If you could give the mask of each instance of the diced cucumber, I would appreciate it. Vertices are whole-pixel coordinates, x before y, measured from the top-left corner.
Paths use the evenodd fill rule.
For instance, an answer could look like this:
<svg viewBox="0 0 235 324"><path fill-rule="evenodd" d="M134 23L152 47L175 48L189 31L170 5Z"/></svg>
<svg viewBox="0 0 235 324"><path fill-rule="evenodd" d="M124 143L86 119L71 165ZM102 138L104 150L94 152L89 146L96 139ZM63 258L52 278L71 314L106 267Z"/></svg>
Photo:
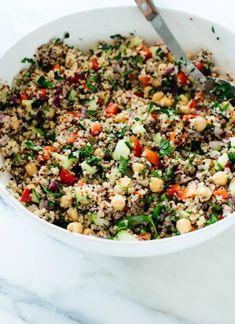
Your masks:
<svg viewBox="0 0 235 324"><path fill-rule="evenodd" d="M89 197L87 193L85 194L82 190L81 188L77 187L75 190L75 194L76 202L79 204L85 205L89 204Z"/></svg>
<svg viewBox="0 0 235 324"><path fill-rule="evenodd" d="M115 240L128 241L137 241L138 239L136 235L132 233L128 230L123 230L119 231L115 237Z"/></svg>
<svg viewBox="0 0 235 324"><path fill-rule="evenodd" d="M120 160L121 155L122 156L126 159L129 157L130 151L129 147L127 146L126 141L125 139L120 139L122 140L119 140L113 153L113 159L116 160Z"/></svg>
<svg viewBox="0 0 235 324"><path fill-rule="evenodd" d="M228 154L226 153L223 154L219 157L217 161L218 161L219 167L220 165L223 169L224 167L228 162L229 160Z"/></svg>
<svg viewBox="0 0 235 324"><path fill-rule="evenodd" d="M132 132L137 135L142 135L146 133L146 131L143 125L139 123L134 123L134 125L132 127Z"/></svg>
<svg viewBox="0 0 235 324"><path fill-rule="evenodd" d="M107 227L109 224L110 223L106 220L93 213L89 215L89 218L91 222L92 223L98 226L105 227Z"/></svg>
<svg viewBox="0 0 235 324"><path fill-rule="evenodd" d="M97 170L96 166L92 166L90 165L85 161L83 161L80 165L82 169L83 173L85 172L91 175L94 175L97 171Z"/></svg>
<svg viewBox="0 0 235 324"><path fill-rule="evenodd" d="M31 201L35 203L35 204L39 204L41 199L41 196L37 193L35 193L37 192L33 189L31 193Z"/></svg>
<svg viewBox="0 0 235 324"><path fill-rule="evenodd" d="M77 161L78 159L74 157L70 157L57 153L52 153L52 154L58 162L60 166L61 166L65 169L70 169L72 165L74 165Z"/></svg>
<svg viewBox="0 0 235 324"><path fill-rule="evenodd" d="M156 133L155 135L154 133L153 140L156 145L160 145L160 142L162 138L160 134L158 133Z"/></svg>
<svg viewBox="0 0 235 324"><path fill-rule="evenodd" d="M229 190L232 196L235 196L235 178L233 178L230 183L229 186Z"/></svg>
<svg viewBox="0 0 235 324"><path fill-rule="evenodd" d="M190 214L189 213L189 212L182 210L180 210L176 212L177 216L181 218L188 218Z"/></svg>
<svg viewBox="0 0 235 324"><path fill-rule="evenodd" d="M23 106L24 106L30 110L32 110L32 104L33 100L22 100L22 102L21 102Z"/></svg>
<svg viewBox="0 0 235 324"><path fill-rule="evenodd" d="M68 95L68 100L70 101L74 101L76 99L77 93L74 89L71 89Z"/></svg>
<svg viewBox="0 0 235 324"><path fill-rule="evenodd" d="M231 147L235 147L235 137L231 137L230 139Z"/></svg>
<svg viewBox="0 0 235 324"><path fill-rule="evenodd" d="M98 98L97 96L94 96L92 99L88 100L85 101L85 104L88 105L88 109L91 110L97 110L98 104L97 106Z"/></svg>
<svg viewBox="0 0 235 324"><path fill-rule="evenodd" d="M129 48L132 48L137 47L143 43L143 39L139 37L135 36L133 36L130 40L129 44L128 45Z"/></svg>

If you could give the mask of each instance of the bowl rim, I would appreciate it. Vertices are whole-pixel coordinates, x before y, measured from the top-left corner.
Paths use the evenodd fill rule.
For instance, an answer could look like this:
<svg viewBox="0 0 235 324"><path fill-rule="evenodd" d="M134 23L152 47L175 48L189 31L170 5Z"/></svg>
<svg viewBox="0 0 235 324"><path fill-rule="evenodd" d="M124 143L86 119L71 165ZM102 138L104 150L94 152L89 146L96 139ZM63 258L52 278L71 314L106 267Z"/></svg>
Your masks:
<svg viewBox="0 0 235 324"><path fill-rule="evenodd" d="M26 217L29 215L31 217L30 221L40 225L53 231L58 233L69 239L74 238L74 240L87 242L88 241L96 243L101 249L103 245L118 246L130 246L137 249L141 246L143 248L167 245L169 244L173 245L173 242L177 242L191 238L192 240L197 241L197 237L206 232L214 232L217 228L218 233L231 226L229 224L235 223L235 212L218 221L215 223L188 233L165 238L146 241L123 241L100 238L93 236L88 236L77 233L71 233L66 229L54 224L48 222L30 211L13 196L10 191L6 189L5 185L0 184L0 194L4 200L8 201L14 207L15 211L19 208ZM95 12L113 11L117 9L122 10L128 10L139 9L134 5L120 6L110 6L79 11L59 17L37 27L20 37L1 55L0 60L1 60L19 43L28 37L32 37L35 32L52 24L59 23L61 19L67 18L81 14ZM186 11L168 7L163 5L159 5L158 8L164 11L177 14L189 15L202 21L214 24L231 33L235 33L233 30L213 20L207 19ZM196 244L200 244L204 240L198 240ZM55 240L55 236L51 235ZM222 228L219 231L218 228ZM209 234L207 238L210 238ZM176 250L182 250L182 248Z"/></svg>

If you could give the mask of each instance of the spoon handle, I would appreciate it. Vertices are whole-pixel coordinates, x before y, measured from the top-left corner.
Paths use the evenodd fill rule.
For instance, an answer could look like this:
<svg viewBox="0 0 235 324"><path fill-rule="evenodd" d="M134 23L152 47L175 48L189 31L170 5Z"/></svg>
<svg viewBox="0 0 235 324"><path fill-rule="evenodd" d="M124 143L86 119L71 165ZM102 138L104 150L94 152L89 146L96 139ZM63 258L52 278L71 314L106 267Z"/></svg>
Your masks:
<svg viewBox="0 0 235 324"><path fill-rule="evenodd" d="M154 5L151 0L135 0L137 4L138 7L141 11L145 17L146 19L151 21L158 13L156 7Z"/></svg>
<svg viewBox="0 0 235 324"><path fill-rule="evenodd" d="M194 80L199 81L204 83L207 82L206 78L186 56L185 53L171 31L151 0L135 0L139 9L140 9L145 18L150 21L153 27L169 49L173 54L176 60L182 60L182 69L190 75Z"/></svg>

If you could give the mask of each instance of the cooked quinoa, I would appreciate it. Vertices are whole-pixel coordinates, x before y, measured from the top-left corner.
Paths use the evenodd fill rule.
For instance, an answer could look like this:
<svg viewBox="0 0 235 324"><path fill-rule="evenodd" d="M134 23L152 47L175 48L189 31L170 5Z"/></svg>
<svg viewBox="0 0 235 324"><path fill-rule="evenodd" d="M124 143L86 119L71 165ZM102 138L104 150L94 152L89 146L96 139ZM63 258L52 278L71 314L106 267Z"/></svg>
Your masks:
<svg viewBox="0 0 235 324"><path fill-rule="evenodd" d="M12 177L9 183L9 189L28 209L39 217L72 232L112 239L148 240L173 236L196 230L222 219L234 211L235 183L235 107L234 100L223 86L217 86L209 96L204 95L181 69L184 62L175 59L163 43L149 47L136 35L125 36L113 35L111 44L102 41L86 52L66 44L65 40L55 39L38 48L33 59L24 58L25 68L15 77L11 86L1 83L0 90L0 150L5 160L3 170L11 173ZM190 53L190 57L199 69L207 76L220 76L213 62L212 54L205 50L201 50L197 53ZM229 75L224 75L226 79L231 79Z"/></svg>

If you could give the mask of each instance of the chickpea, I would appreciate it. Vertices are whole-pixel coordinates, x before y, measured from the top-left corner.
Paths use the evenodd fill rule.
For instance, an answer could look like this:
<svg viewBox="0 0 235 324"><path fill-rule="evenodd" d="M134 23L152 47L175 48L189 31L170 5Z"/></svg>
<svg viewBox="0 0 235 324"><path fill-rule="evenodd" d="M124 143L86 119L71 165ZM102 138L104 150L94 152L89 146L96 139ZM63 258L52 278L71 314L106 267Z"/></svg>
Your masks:
<svg viewBox="0 0 235 324"><path fill-rule="evenodd" d="M37 167L35 163L31 162L29 163L25 166L26 172L28 175L32 177L37 171Z"/></svg>
<svg viewBox="0 0 235 324"><path fill-rule="evenodd" d="M67 212L68 218L69 221L74 222L78 220L78 213L76 208L72 207L70 207Z"/></svg>
<svg viewBox="0 0 235 324"><path fill-rule="evenodd" d="M226 173L227 172L221 171L219 171L215 173L212 177L212 181L217 185L222 186L226 185L228 181L228 177Z"/></svg>
<svg viewBox="0 0 235 324"><path fill-rule="evenodd" d="M164 93L161 91L159 91L155 93L154 94L152 97L152 101L155 103L160 103L160 100L164 97Z"/></svg>
<svg viewBox="0 0 235 324"><path fill-rule="evenodd" d="M100 158L103 158L105 154L104 155L104 151L100 148L98 148L94 151L94 155Z"/></svg>
<svg viewBox="0 0 235 324"><path fill-rule="evenodd" d="M179 110L181 114L187 114L192 113L196 110L194 108L190 108L189 105L181 105L179 108Z"/></svg>
<svg viewBox="0 0 235 324"><path fill-rule="evenodd" d="M173 103L173 99L170 97L164 96L160 101L160 105L164 107L172 107Z"/></svg>
<svg viewBox="0 0 235 324"><path fill-rule="evenodd" d="M190 102L189 101L186 95L182 94L180 96L180 102L182 105L186 105Z"/></svg>
<svg viewBox="0 0 235 324"><path fill-rule="evenodd" d="M234 124L235 122L235 112L233 112L231 116L231 119Z"/></svg>
<svg viewBox="0 0 235 324"><path fill-rule="evenodd" d="M162 80L159 76L158 78L155 78L151 79L150 83L153 87L157 87L156 88L161 86L162 84Z"/></svg>
<svg viewBox="0 0 235 324"><path fill-rule="evenodd" d="M11 125L14 130L18 130L20 126L20 122L17 117L13 116L11 119Z"/></svg>
<svg viewBox="0 0 235 324"><path fill-rule="evenodd" d="M152 192L159 193L163 191L164 187L164 181L162 179L154 177L151 177L149 186Z"/></svg>
<svg viewBox="0 0 235 324"><path fill-rule="evenodd" d="M203 131L206 127L207 126L207 122L206 119L200 116L193 118L190 123L193 128L197 131L199 132Z"/></svg>
<svg viewBox="0 0 235 324"><path fill-rule="evenodd" d="M47 114L46 114L49 119L52 119L54 117L55 113L55 108L51 107L49 107Z"/></svg>
<svg viewBox="0 0 235 324"><path fill-rule="evenodd" d="M211 189L205 186L199 186L196 190L196 195L198 195L199 196L201 201L207 201L211 198L212 194L212 191L210 190Z"/></svg>
<svg viewBox="0 0 235 324"><path fill-rule="evenodd" d="M129 114L125 111L124 111L120 113L115 116L115 122L120 123L124 123L128 120L129 116Z"/></svg>
<svg viewBox="0 0 235 324"><path fill-rule="evenodd" d="M133 163L132 168L135 175L137 175L145 168L144 164L138 163Z"/></svg>
<svg viewBox="0 0 235 324"><path fill-rule="evenodd" d="M144 89L144 98L147 98L148 97L150 92L152 88L151 86L146 86Z"/></svg>
<svg viewBox="0 0 235 324"><path fill-rule="evenodd" d="M124 196L118 195L114 195L116 196L112 197L111 201L112 207L116 210L123 210L125 206L125 204L126 198Z"/></svg>
<svg viewBox="0 0 235 324"><path fill-rule="evenodd" d="M89 228L85 228L87 229L84 229L83 234L86 235L92 235L93 234L93 230Z"/></svg>
<svg viewBox="0 0 235 324"><path fill-rule="evenodd" d="M117 179L117 184L122 187L126 188L130 185L131 181L131 179L129 177L125 176L125 177L118 180Z"/></svg>
<svg viewBox="0 0 235 324"><path fill-rule="evenodd" d="M63 195L60 199L60 206L63 208L67 208L71 207L72 201L72 195L70 194L65 194L67 195Z"/></svg>
<svg viewBox="0 0 235 324"><path fill-rule="evenodd" d="M182 234L190 232L192 230L192 226L190 220L186 219L185 219L181 218L183 219L179 219L176 224L176 226L179 232Z"/></svg>
<svg viewBox="0 0 235 324"><path fill-rule="evenodd" d="M160 63L157 69L158 74L161 75L165 74L166 68L167 68L167 64L163 63Z"/></svg>
<svg viewBox="0 0 235 324"><path fill-rule="evenodd" d="M67 225L67 230L69 230L71 232L76 233L80 233L80 235L83 231L83 225L81 223L77 222L72 222Z"/></svg>

